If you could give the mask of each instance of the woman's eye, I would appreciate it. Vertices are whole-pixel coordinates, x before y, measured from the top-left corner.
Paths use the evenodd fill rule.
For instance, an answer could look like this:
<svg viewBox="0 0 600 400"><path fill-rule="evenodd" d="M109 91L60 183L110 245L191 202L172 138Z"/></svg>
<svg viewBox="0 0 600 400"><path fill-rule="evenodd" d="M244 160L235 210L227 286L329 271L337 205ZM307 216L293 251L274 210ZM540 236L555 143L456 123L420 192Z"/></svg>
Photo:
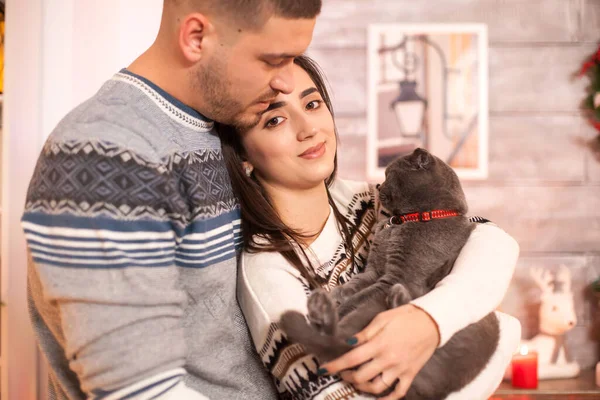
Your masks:
<svg viewBox="0 0 600 400"><path fill-rule="evenodd" d="M318 109L321 105L321 100L314 100L310 102L306 105L307 110L308 109Z"/></svg>
<svg viewBox="0 0 600 400"><path fill-rule="evenodd" d="M270 119L265 123L265 127L273 127L277 126L283 122L285 118L281 117L275 117Z"/></svg>

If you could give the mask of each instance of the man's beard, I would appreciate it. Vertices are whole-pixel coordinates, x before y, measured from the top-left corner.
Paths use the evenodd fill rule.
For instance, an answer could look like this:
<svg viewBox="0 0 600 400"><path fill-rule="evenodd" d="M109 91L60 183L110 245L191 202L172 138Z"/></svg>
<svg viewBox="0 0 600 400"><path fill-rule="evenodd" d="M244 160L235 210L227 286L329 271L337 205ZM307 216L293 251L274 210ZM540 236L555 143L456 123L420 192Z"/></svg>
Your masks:
<svg viewBox="0 0 600 400"><path fill-rule="evenodd" d="M257 126L260 121L262 114L257 113L257 114L249 114L240 113L235 117L233 122L231 123L238 132L246 132Z"/></svg>
<svg viewBox="0 0 600 400"><path fill-rule="evenodd" d="M239 101L235 97L232 90L232 84L225 78L226 64L221 62L219 65L212 64L207 67L200 70L195 80L197 88L194 90L201 90L206 101L206 116L217 122L233 126L240 132L244 132L256 126L260 121L262 113L250 113L246 112L246 107ZM275 94L268 97L271 99L277 95Z"/></svg>

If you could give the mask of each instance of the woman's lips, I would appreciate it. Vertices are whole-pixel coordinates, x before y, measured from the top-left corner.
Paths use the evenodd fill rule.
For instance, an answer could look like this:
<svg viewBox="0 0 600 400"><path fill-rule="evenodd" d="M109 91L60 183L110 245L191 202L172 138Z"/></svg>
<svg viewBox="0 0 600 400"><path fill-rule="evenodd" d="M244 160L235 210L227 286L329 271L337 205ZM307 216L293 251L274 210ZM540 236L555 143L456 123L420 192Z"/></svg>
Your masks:
<svg viewBox="0 0 600 400"><path fill-rule="evenodd" d="M313 159L317 158L321 156L325 153L326 148L325 146L325 142L323 142L319 144L308 149L298 156L307 159Z"/></svg>

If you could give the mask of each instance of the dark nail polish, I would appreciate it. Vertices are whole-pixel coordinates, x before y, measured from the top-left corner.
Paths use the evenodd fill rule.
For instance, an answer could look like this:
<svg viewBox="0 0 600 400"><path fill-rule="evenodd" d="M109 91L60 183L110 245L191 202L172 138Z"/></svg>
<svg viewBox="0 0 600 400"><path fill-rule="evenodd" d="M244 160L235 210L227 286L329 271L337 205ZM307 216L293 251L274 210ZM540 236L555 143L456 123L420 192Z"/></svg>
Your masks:
<svg viewBox="0 0 600 400"><path fill-rule="evenodd" d="M347 340L347 344L352 346L358 343L358 339L355 337L353 337Z"/></svg>
<svg viewBox="0 0 600 400"><path fill-rule="evenodd" d="M319 368L321 369L318 369L317 373L319 376L327 374L327 369L323 368Z"/></svg>

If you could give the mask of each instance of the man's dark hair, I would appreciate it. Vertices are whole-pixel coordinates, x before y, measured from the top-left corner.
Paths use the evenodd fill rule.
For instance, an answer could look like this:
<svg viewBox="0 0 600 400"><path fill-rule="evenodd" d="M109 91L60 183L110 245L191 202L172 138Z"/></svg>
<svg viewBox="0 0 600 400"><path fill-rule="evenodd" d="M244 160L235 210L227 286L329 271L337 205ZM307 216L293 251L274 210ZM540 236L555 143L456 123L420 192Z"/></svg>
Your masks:
<svg viewBox="0 0 600 400"><path fill-rule="evenodd" d="M317 17L321 10L322 4L322 0L188 0L196 3L206 11L210 10L215 15L221 15L230 16L237 22L246 27L255 28L263 25L270 16L275 16L290 19L311 19Z"/></svg>
<svg viewBox="0 0 600 400"><path fill-rule="evenodd" d="M268 4L267 9L271 7L274 15L286 18L296 19L305 18L311 19L316 17L321 12L322 0L263 0L261 1ZM231 2L238 3L251 3L255 1L241 0L230 0Z"/></svg>

